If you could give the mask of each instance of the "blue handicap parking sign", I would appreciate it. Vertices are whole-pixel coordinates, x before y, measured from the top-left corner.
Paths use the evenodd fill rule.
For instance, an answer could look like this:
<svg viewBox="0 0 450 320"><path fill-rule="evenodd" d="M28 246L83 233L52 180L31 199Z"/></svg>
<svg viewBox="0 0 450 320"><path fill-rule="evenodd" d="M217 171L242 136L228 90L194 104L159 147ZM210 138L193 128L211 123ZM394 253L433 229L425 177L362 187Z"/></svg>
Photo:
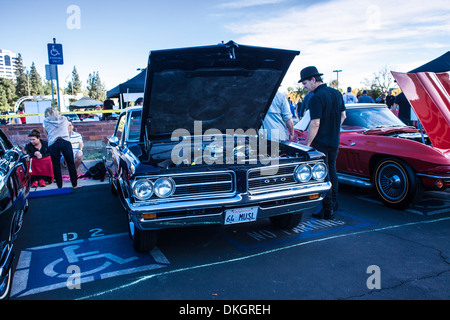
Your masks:
<svg viewBox="0 0 450 320"><path fill-rule="evenodd" d="M19 260L14 276L11 297L19 297L65 287L72 289L77 285L96 280L109 278L121 275L161 268L171 264L157 247L149 253L138 253L133 250L130 244L127 233L96 237L42 246L26 249L21 252ZM78 283L73 279L79 279Z"/></svg>
<svg viewBox="0 0 450 320"><path fill-rule="evenodd" d="M47 44L48 52L49 64L51 65L53 64L60 65L64 64L63 57L63 53L62 44L53 43L49 43Z"/></svg>

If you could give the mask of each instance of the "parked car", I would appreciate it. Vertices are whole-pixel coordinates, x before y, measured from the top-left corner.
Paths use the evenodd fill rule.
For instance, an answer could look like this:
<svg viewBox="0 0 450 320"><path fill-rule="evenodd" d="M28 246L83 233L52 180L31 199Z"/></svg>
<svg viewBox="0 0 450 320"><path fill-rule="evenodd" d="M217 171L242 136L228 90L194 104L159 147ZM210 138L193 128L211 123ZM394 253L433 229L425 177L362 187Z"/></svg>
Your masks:
<svg viewBox="0 0 450 320"><path fill-rule="evenodd" d="M338 173L339 182L360 187L374 187L383 203L387 206L399 209L407 207L414 201L419 200L423 190L443 190L450 186L450 149L439 149L433 142L432 136L424 134L414 127L407 126L401 121L383 104L346 104L347 117L344 122L341 129L340 143L336 166ZM301 121L295 125L295 132L294 139L300 143L305 142L310 121L309 111L307 111Z"/></svg>
<svg viewBox="0 0 450 320"><path fill-rule="evenodd" d="M10 293L12 277L12 265L14 258L14 243L22 226L23 216L28 207L28 196L30 189L30 179L28 171L29 163L29 157L23 154L20 148L13 146L0 128L0 300L8 298Z"/></svg>
<svg viewBox="0 0 450 320"><path fill-rule="evenodd" d="M157 229L216 224L225 225L268 218L277 226L283 228L292 228L298 225L306 209L317 207L330 187L330 183L325 181L327 168L323 161L323 154L311 148L291 143L278 143L265 140L258 130L276 92L291 62L298 52L278 49L244 46L231 42L214 46L154 51L150 53L146 79L143 107L129 107L120 114L113 136L109 140L108 148L112 158L112 164L108 166L111 189L119 198L126 211L129 233L136 251L149 251L156 245Z"/></svg>
<svg viewBox="0 0 450 320"><path fill-rule="evenodd" d="M78 115L79 114L64 114L64 116L69 120L67 121L75 122L79 122L81 121Z"/></svg>

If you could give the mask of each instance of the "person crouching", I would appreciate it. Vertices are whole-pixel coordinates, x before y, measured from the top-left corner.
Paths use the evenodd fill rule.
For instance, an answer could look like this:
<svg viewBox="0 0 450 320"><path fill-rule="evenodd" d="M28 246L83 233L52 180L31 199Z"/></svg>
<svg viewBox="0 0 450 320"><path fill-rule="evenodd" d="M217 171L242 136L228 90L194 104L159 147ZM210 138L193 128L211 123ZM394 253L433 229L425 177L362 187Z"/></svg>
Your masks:
<svg viewBox="0 0 450 320"><path fill-rule="evenodd" d="M24 151L30 156L30 165L31 169L30 172L32 187L45 187L46 183L52 183L54 175L52 163L49 152L48 143L46 140L42 140L40 131L37 129L32 129L28 135L29 143L25 145Z"/></svg>

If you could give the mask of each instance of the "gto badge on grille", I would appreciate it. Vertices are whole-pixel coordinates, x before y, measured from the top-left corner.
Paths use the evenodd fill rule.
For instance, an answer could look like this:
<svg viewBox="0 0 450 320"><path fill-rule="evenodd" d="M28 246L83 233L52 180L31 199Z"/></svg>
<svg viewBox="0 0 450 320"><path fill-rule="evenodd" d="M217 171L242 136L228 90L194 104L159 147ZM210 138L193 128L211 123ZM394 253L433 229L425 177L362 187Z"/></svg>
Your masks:
<svg viewBox="0 0 450 320"><path fill-rule="evenodd" d="M275 178L265 179L264 182L265 184L274 183L281 182L285 182L286 180L286 178L284 177L280 178Z"/></svg>

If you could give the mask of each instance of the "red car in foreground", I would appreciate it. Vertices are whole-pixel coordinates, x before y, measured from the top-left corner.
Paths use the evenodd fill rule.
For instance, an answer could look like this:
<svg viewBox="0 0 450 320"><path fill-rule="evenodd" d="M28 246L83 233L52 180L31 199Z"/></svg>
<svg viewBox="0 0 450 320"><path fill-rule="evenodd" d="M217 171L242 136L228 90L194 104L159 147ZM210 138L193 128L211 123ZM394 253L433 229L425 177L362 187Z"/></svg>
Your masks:
<svg viewBox="0 0 450 320"><path fill-rule="evenodd" d="M407 126L396 117L384 104L352 104L346 105L347 118L342 125L339 152L336 164L339 178L339 182L362 187L374 187L384 204L401 210L420 198L423 190L443 190L450 186L450 81L448 73L439 74L429 73L405 74L393 73L399 85L410 102L426 133L422 132L416 128ZM303 144L307 136L310 120L308 111L299 123L295 125L295 141Z"/></svg>

